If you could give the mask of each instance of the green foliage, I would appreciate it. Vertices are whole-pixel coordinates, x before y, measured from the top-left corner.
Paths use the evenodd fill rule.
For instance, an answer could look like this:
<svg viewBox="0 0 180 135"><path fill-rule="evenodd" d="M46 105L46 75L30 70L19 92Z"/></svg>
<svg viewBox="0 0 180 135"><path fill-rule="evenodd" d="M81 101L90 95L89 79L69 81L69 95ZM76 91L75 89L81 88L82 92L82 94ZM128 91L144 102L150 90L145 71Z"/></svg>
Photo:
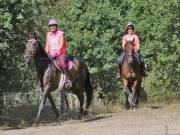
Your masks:
<svg viewBox="0 0 180 135"><path fill-rule="evenodd" d="M88 63L90 70L93 75L93 79L97 86L101 87L101 90L107 94L110 93L112 88L116 88L114 80L115 78L116 66L115 62L119 53L121 39L124 32L127 21L130 20L135 24L135 29L141 40L141 52L145 57L146 62L154 75L149 82L151 87L146 88L149 94L154 94L156 96L149 96L150 98L163 97L168 94L170 98L173 92L179 92L180 77L179 66L179 36L180 34L178 29L180 25L178 21L180 16L178 12L180 7L178 0L170 1L164 1L160 0L154 1L150 0L146 1L146 0L141 1L137 0L133 1L112 1L108 0L100 1L96 0L86 1L78 1L74 0L70 2L69 8L65 12L64 16L59 19L61 26L65 31L67 35L70 46L69 52L72 53L74 48L78 48L80 54ZM165 94L155 94L157 91Z"/></svg>
<svg viewBox="0 0 180 135"><path fill-rule="evenodd" d="M36 17L38 9L36 4L38 4L38 3L34 1L22 0L24 1L14 0L6 0L1 2L0 13L0 28L1 26L0 35L1 35L0 40L0 75L1 73L0 79L1 83L0 87L1 93L4 92L10 92L17 91L21 90L22 86L23 78L26 67L27 66L24 61L23 56L23 51L26 40L33 31L34 29L34 21ZM37 7L37 10L33 10L36 9Z"/></svg>
<svg viewBox="0 0 180 135"><path fill-rule="evenodd" d="M119 40L120 42L120 32L121 26L120 28L121 17L118 10L107 0L103 2L101 1L92 0L90 1L72 1L72 2L67 10L68 12L65 13L65 17L60 19L61 23L60 23L66 32L70 48L68 53L72 53L74 48L77 48L80 56L84 58L87 62L90 69L91 75L95 84L99 87L107 94L112 92L112 84L116 84L115 80L116 66L116 60L118 55L118 51L120 47ZM117 86L113 86L113 88L115 87Z"/></svg>

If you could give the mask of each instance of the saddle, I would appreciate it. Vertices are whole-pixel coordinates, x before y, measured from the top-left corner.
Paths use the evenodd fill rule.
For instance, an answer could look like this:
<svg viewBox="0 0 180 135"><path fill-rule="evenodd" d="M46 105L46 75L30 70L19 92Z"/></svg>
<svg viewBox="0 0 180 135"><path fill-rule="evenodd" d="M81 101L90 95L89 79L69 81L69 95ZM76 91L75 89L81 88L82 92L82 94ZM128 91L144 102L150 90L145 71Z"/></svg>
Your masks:
<svg viewBox="0 0 180 135"><path fill-rule="evenodd" d="M64 84L65 88L71 88L72 86L72 79L71 81L72 78L69 71L68 72L64 69L62 68L60 58L59 59L58 57L54 59L53 62L54 67L58 70L64 73L65 75L66 73L66 78ZM66 56L66 58L65 59L68 70L71 70L73 67L73 57L71 56ZM59 83L59 84L60 89L63 85L61 80ZM62 79L62 76L61 77Z"/></svg>
<svg viewBox="0 0 180 135"><path fill-rule="evenodd" d="M121 59L120 57L118 58L119 64L120 65L122 65L125 59L126 54L124 52L124 56L123 54ZM141 60L139 54L135 54L134 56L136 60L137 60L139 64L141 64Z"/></svg>
<svg viewBox="0 0 180 135"><path fill-rule="evenodd" d="M66 64L69 70L71 70L73 66L73 58L75 57L71 56L66 56L65 60L66 62ZM56 69L61 70L59 71L63 71L63 68L62 68L60 59L57 57L54 59L53 58L53 62L52 60L54 67L55 65Z"/></svg>

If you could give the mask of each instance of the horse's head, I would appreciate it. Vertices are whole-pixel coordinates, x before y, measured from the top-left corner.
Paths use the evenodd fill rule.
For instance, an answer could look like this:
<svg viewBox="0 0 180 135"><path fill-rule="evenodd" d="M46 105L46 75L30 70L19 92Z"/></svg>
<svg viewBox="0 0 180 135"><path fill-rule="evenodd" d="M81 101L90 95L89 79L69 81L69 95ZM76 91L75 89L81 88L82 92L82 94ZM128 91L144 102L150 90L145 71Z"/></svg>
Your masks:
<svg viewBox="0 0 180 135"><path fill-rule="evenodd" d="M135 57L133 56L135 56L134 53L135 55L134 50L134 40L130 40L130 42L129 40L125 46L125 54L126 58L125 58L130 66L131 65L132 65L133 62Z"/></svg>
<svg viewBox="0 0 180 135"><path fill-rule="evenodd" d="M133 47L134 43L133 45L134 42L132 41L128 41L126 45L125 46L125 51L126 55L131 56L132 56L134 52L133 51Z"/></svg>
<svg viewBox="0 0 180 135"><path fill-rule="evenodd" d="M39 45L39 40L38 42L37 38L31 38L33 39L29 39L26 44L26 47L24 52L24 56L27 61L29 61L32 57L33 59L33 55L34 57L36 53Z"/></svg>

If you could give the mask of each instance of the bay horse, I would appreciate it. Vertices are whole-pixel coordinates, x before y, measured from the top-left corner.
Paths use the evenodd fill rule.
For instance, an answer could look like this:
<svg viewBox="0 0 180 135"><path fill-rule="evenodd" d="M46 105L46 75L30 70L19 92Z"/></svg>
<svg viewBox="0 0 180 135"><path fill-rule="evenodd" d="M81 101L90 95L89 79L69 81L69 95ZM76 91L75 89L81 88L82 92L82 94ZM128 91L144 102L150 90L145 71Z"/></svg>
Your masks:
<svg viewBox="0 0 180 135"><path fill-rule="evenodd" d="M121 73L119 72L120 76L121 74L121 79L123 83L125 88L124 87L124 92L126 99L125 105L126 109L136 109L138 106L138 102L140 94L141 88L142 79L141 68L140 62L135 52L134 54L133 47L133 41L128 41L128 42L125 46L125 53L124 60L123 60L121 68L123 70L118 70L122 72Z"/></svg>
<svg viewBox="0 0 180 135"><path fill-rule="evenodd" d="M39 121L39 118L42 110L45 104L47 98L48 98L56 115L57 119L59 116L59 114L53 99L51 95L51 92L57 90L61 91L64 87L65 77L65 73L64 75L63 71L59 70L56 68L53 60L49 58L43 47L41 45L37 37L30 39L29 39L26 44L25 53L24 51L24 56L27 61L32 60L34 61L35 67L37 71L37 74L41 89L43 93L43 94L39 107L38 113L35 121ZM80 110L79 115L81 116L84 114L86 114L91 104L93 95L93 89L91 84L90 81L89 71L87 66L83 59L82 59L77 56L75 56L71 58L72 66L72 70L71 68L70 72L72 76L72 86L70 89L72 93L76 94L79 100L80 104ZM86 106L84 111L83 104L84 106L84 92L85 92L87 100Z"/></svg>

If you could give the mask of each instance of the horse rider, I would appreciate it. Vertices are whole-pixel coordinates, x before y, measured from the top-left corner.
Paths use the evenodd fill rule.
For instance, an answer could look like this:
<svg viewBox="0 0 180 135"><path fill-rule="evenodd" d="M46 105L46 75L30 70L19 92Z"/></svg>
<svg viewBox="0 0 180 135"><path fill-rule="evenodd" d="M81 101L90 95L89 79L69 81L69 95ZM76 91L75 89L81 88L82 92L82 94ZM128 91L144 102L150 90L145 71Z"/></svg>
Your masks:
<svg viewBox="0 0 180 135"><path fill-rule="evenodd" d="M48 55L51 59L56 59L58 62L59 63L60 61L60 65L58 65L59 68L60 66L66 75L66 84L68 84L68 82L71 86L71 74L68 68L68 66L65 59L66 55L66 51L68 47L67 43L64 38L64 32L59 29L58 28L58 23L56 19L50 19L48 23L49 31L48 33L47 31L46 41L45 50Z"/></svg>
<svg viewBox="0 0 180 135"><path fill-rule="evenodd" d="M137 55L140 61L141 67L142 76L145 76L143 77L147 76L147 67L144 61L144 59L142 55L140 53L140 42L139 38L134 32L134 26L132 22L128 22L127 24L126 33L123 37L122 40L122 47L123 51L120 56L118 60L120 73L121 73L122 68L122 64L125 56L125 46L129 41L132 42L133 42L133 52L136 53L136 57ZM119 79L117 78L121 78L121 76L119 73L116 78Z"/></svg>

